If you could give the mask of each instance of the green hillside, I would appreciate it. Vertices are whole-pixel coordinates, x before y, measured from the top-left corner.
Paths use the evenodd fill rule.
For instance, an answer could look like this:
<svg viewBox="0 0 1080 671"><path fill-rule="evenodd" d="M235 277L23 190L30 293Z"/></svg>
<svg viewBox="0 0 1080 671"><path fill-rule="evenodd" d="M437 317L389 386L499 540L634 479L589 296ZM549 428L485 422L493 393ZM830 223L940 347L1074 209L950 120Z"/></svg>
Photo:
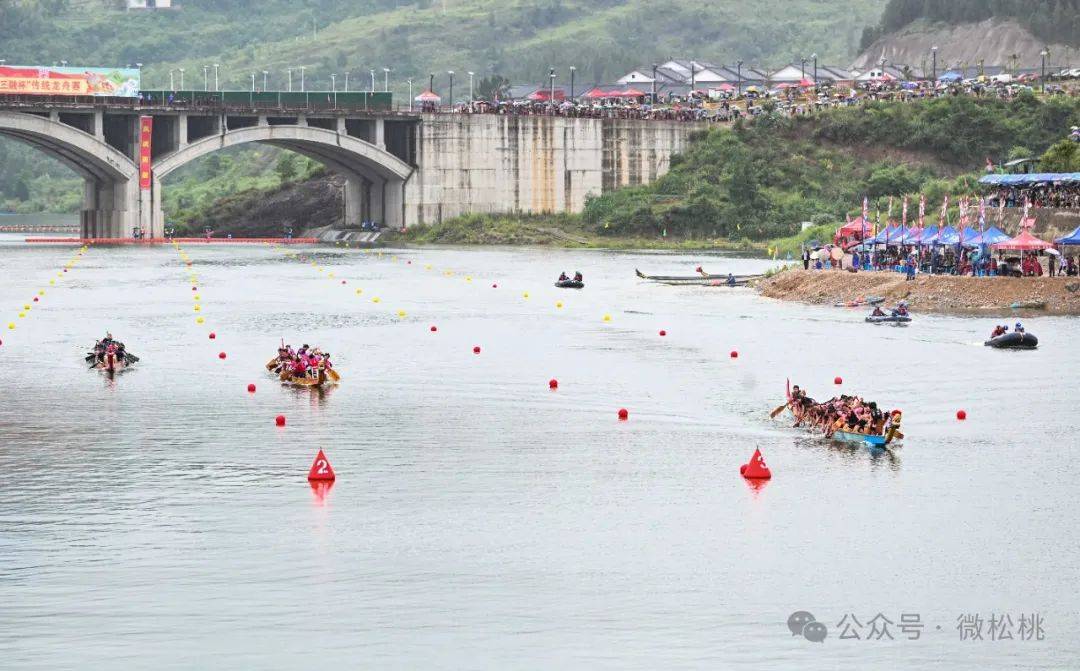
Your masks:
<svg viewBox="0 0 1080 671"><path fill-rule="evenodd" d="M121 65L141 61L150 84L167 83L169 68L185 67L187 84L201 87L204 64L221 63L222 87L248 88L252 71L269 70L275 84L284 85L285 67L305 65L311 86L328 86L330 73L352 72L357 81L374 68L391 67L398 86L408 77L424 80L429 72L498 73L518 83L542 79L550 65L563 70L576 64L583 79L610 80L639 65L666 58L690 56L705 60L730 61L740 58L749 63L775 66L816 51L824 62L845 63L855 52L861 27L877 21L886 0L763 0L753 3L729 0L702 3L689 0L487 0L317 0L297 3L284 0L183 0L181 9L127 12L116 9L120 0L0 0L0 43L8 63L50 63L62 60L83 64Z"/></svg>

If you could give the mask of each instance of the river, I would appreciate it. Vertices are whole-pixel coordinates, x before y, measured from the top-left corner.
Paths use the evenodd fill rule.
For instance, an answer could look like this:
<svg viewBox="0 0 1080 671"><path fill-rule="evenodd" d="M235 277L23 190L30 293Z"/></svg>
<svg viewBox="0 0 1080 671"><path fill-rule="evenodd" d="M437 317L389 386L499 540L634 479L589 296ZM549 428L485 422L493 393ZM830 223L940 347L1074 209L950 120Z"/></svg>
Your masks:
<svg viewBox="0 0 1080 671"><path fill-rule="evenodd" d="M431 248L368 253L337 247L301 248L318 266L263 245L186 245L198 289L172 246L92 248L65 274L74 247L23 244L21 235L0 235L0 474L0 667L24 669L195 668L584 668L919 669L1075 668L1080 661L1075 593L1080 557L1074 518L1077 442L1075 317L1028 318L1025 326L1042 340L1038 351L1008 353L981 346L994 320L921 314L908 329L864 324L862 312L776 302L744 289L657 286L636 279L633 272L764 271L769 261L694 254ZM850 391L903 410L905 440L889 454L830 444L767 416L781 402L787 377L819 398ZM331 350L343 383L322 393L282 388L262 367L282 340ZM82 363L86 349L109 329L142 361L111 381ZM305 474L321 448L339 476L330 491L309 488ZM789 633L788 616L807 610L829 631L822 644ZM759 447L774 475L763 487L750 487L738 472ZM558 290L551 283L560 270L584 272L586 289Z"/></svg>

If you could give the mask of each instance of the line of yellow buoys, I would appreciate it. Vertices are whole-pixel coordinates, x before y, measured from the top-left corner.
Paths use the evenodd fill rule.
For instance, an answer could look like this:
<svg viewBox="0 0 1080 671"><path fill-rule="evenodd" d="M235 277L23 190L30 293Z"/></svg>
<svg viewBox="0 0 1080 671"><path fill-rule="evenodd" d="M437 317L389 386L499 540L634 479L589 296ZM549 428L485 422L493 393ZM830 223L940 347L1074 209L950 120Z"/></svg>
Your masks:
<svg viewBox="0 0 1080 671"><path fill-rule="evenodd" d="M63 280L66 273L75 268L83 256L89 249L89 245L85 244L79 247L74 256L64 264L57 273L55 278L49 278L48 285L54 287L58 282ZM17 314L17 319L26 319L29 315L32 309L33 303L39 303L46 294L45 289L39 289L31 301L23 304ZM14 320L7 322L7 330L12 331L17 329L17 322Z"/></svg>

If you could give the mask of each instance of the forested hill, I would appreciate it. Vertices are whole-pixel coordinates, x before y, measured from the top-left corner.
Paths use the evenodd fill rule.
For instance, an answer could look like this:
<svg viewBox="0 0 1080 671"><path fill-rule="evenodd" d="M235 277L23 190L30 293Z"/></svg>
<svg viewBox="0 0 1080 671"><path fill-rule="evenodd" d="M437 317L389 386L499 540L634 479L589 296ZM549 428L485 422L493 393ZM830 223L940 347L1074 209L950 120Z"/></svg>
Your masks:
<svg viewBox="0 0 1080 671"><path fill-rule="evenodd" d="M271 86L285 85L285 67L305 65L309 86L329 87L329 74L351 71L356 82L374 68L381 79L383 66L392 69L390 81L400 92L407 77L425 81L430 71L444 78L447 70L503 75L516 84L542 80L552 65L564 75L569 65L576 65L580 81L609 81L640 65L675 57L776 66L817 52L822 62L845 64L856 53L861 28L877 21L887 0L712 0L472 0L178 0L179 9L122 11L123 0L0 0L0 56L9 63L48 64L62 60L85 65L119 65L141 62L150 85L167 84L169 68L185 67L187 84L202 87L203 66L220 62L223 87L247 88L251 73L268 69Z"/></svg>
<svg viewBox="0 0 1080 671"><path fill-rule="evenodd" d="M921 19L932 22L941 22L952 26L978 22L993 18L1014 20L1043 42L1080 46L1080 0L888 0L879 23L864 30L860 43L860 50L865 50L874 42L883 36L900 30Z"/></svg>

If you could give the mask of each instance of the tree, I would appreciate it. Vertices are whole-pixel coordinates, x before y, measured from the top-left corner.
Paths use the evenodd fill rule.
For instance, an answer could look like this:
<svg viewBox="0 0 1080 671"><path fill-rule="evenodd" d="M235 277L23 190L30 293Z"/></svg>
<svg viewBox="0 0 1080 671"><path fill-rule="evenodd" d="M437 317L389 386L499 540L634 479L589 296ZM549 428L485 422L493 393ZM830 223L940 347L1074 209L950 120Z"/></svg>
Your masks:
<svg viewBox="0 0 1080 671"><path fill-rule="evenodd" d="M288 182L295 178L298 172L296 154L292 152L284 152L280 157L276 166L276 171L282 183Z"/></svg>
<svg viewBox="0 0 1080 671"><path fill-rule="evenodd" d="M483 77L477 85L476 94L479 99L491 101L507 97L510 86L510 79L497 74L494 74L489 77Z"/></svg>
<svg viewBox="0 0 1080 671"><path fill-rule="evenodd" d="M1042 156L1040 160L1040 171L1055 173L1080 172L1080 143L1065 139L1051 146Z"/></svg>

